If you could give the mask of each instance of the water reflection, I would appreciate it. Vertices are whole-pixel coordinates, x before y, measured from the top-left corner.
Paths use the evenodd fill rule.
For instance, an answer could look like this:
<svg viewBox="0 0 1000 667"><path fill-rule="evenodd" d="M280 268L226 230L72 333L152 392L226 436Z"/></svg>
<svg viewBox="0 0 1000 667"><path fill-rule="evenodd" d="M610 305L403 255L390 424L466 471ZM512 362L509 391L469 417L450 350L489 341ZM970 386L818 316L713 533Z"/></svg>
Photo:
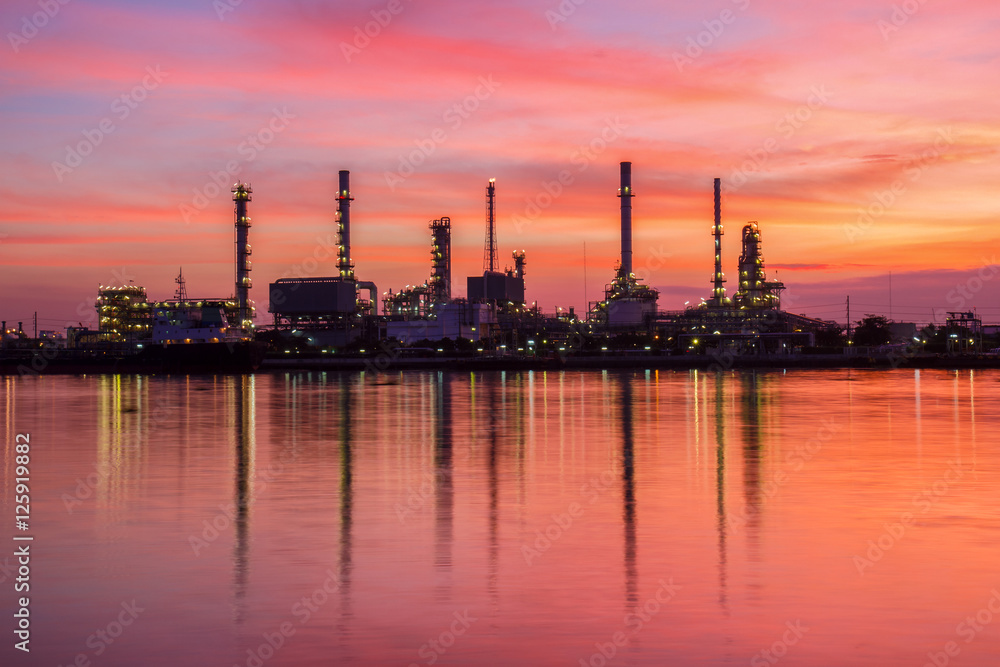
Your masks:
<svg viewBox="0 0 1000 667"><path fill-rule="evenodd" d="M744 508L741 520L745 528L747 545L747 556L749 561L756 564L761 562L760 540L763 505L762 481L764 448L762 433L762 413L766 395L764 390L765 374L754 371L747 371L740 375L742 389L740 413L743 427ZM761 588L758 574L752 574L746 585L757 593ZM752 570L757 573L757 567Z"/></svg>
<svg viewBox="0 0 1000 667"><path fill-rule="evenodd" d="M985 606L996 583L996 488L1000 487L1000 453L986 441L1000 421L994 394L1000 372L881 371L678 373L486 373L473 377L460 373L406 373L399 384L376 387L354 374L267 374L249 378L57 378L0 382L5 434L30 430L40 449L33 480L48 595L38 600L39 664L68 664L91 633L117 618L122 601L136 599L149 610L103 656L109 664L258 664L247 657L288 621L296 631L266 664L526 664L598 664L614 644L612 664L748 664L783 636L784 624L800 618L811 629L803 641L787 648L784 664L920 664L956 638L955 625ZM594 479L602 485L594 503L544 551L527 563L522 552L572 503L587 502ZM906 511L919 519L861 576L854 565ZM640 632L622 616L648 604L660 577L683 586L677 599L650 613ZM988 667L1000 653L1000 634L984 632L962 647L962 665ZM189 541L223 504L233 521L194 555ZM292 604L317 590L329 573L338 583L306 622L290 612ZM108 470L71 514L57 501L95 470ZM822 446L798 468L786 458L811 442ZM945 490L941 481L960 453L964 475ZM480 619L459 637L453 624L464 611ZM415 502L403 523L393 505L410 494ZM827 440L814 431L828 416L838 427ZM934 501L924 510L911 499L926 489ZM208 657L184 655L179 636ZM615 644L618 632L627 633L629 648ZM281 449L279 473L268 474Z"/></svg>
<svg viewBox="0 0 1000 667"><path fill-rule="evenodd" d="M246 597L250 568L250 511L253 501L255 477L256 435L255 421L256 415L255 376L242 376L237 378L227 378L227 392L230 397L229 403L233 408L233 439L235 454L235 515L233 521L235 536L233 548L234 578L234 600L233 605L234 621L237 626L243 625L246 613Z"/></svg>
<svg viewBox="0 0 1000 667"><path fill-rule="evenodd" d="M338 574L340 585L341 621L352 617L352 598L351 593L353 562L352 538L353 516L353 474L352 409L352 385L341 376L338 383L340 420L339 433L340 471L340 532L338 566Z"/></svg>
<svg viewBox="0 0 1000 667"><path fill-rule="evenodd" d="M142 459L144 440L148 440L148 431L153 416L147 408L148 380L142 376L104 375L99 380L101 388L97 410L97 438L96 467L97 479L103 482L92 486L98 504L109 526L121 521L121 512L130 503L130 488Z"/></svg>
<svg viewBox="0 0 1000 667"><path fill-rule="evenodd" d="M495 614L499 606L498 591L499 551L499 475L498 456L500 421L500 404L497 397L498 390L494 375L485 382L487 397L487 408L489 416L487 461L488 483L488 534L489 538L487 574L491 609Z"/></svg>
<svg viewBox="0 0 1000 667"><path fill-rule="evenodd" d="M724 378L721 371L716 374L715 383L715 414L716 436L716 506L718 541L718 552L719 604L725 615L729 617L729 611L727 595L727 563L725 489L726 446Z"/></svg>
<svg viewBox="0 0 1000 667"><path fill-rule="evenodd" d="M438 372L434 386L434 461L436 485L435 510L435 562L436 578L435 595L438 600L449 599L451 590L454 495L451 387L452 377L450 373Z"/></svg>
<svg viewBox="0 0 1000 667"><path fill-rule="evenodd" d="M638 602L636 552L636 505L634 467L633 398L632 378L623 374L620 379L622 438L622 492L624 535L624 563L626 602L626 610L633 609Z"/></svg>

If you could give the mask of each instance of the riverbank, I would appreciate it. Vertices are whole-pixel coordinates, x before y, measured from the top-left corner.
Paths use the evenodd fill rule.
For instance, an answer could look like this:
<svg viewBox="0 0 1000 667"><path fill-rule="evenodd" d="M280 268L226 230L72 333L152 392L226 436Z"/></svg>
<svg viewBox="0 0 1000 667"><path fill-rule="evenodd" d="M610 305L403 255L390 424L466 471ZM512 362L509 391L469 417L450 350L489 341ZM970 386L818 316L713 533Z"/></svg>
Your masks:
<svg viewBox="0 0 1000 667"><path fill-rule="evenodd" d="M1000 357L993 355L807 354L781 355L700 355L615 354L558 356L547 358L524 356L468 356L400 357L385 353L338 357L297 355L264 358L256 370L260 372L305 371L362 371L375 372L417 370L461 371L578 369L582 370L647 369L724 371L734 369L784 369L895 368L960 369L1000 368ZM249 363L240 355L222 354L220 350L212 350L212 355L202 354L196 358L166 359L162 354L154 357L130 356L90 356L61 353L49 356L37 355L0 358L0 375L177 374L241 374L254 372L255 363Z"/></svg>

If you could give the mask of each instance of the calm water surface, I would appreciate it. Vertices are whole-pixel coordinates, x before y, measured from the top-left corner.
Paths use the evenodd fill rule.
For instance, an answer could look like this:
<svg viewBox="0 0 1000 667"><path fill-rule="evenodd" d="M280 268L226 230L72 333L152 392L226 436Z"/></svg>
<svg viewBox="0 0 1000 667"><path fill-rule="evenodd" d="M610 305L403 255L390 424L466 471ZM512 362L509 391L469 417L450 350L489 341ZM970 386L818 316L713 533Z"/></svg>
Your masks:
<svg viewBox="0 0 1000 667"><path fill-rule="evenodd" d="M31 648L28 658L12 648L13 574L0 569L4 665L237 665L430 664L699 665L982 665L1000 665L1000 446L998 442L1000 371L843 371L709 373L697 372L405 373L385 376L311 373L224 377L56 377L0 379L4 453L2 565L13 561L15 434L30 433L32 447Z"/></svg>

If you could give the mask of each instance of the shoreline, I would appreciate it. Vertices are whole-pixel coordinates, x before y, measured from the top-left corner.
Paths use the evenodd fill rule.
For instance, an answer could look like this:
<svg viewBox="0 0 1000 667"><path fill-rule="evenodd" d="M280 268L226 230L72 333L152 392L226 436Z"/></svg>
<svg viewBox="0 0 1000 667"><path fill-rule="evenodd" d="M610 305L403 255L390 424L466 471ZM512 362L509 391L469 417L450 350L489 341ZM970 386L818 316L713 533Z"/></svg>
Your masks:
<svg viewBox="0 0 1000 667"><path fill-rule="evenodd" d="M290 371L379 372L419 370L476 371L511 370L608 370L629 369L702 370L714 372L741 369L883 369L906 368L952 370L1000 368L1000 357L981 355L971 356L878 354L874 355L719 355L618 355L574 356L547 358L519 357L480 357L446 356L430 358L397 358L384 354L333 358L321 357L265 358L257 369L241 371L214 366L182 365L171 367L134 358L61 358L56 356L35 364L32 357L0 357L0 376L116 374L165 375L249 374Z"/></svg>

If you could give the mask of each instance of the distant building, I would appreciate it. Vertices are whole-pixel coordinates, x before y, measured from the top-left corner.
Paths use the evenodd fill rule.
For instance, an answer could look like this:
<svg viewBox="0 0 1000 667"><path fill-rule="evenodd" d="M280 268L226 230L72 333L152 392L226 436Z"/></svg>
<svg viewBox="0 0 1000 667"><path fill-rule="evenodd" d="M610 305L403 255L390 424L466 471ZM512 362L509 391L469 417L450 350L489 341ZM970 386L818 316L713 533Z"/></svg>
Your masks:
<svg viewBox="0 0 1000 667"><path fill-rule="evenodd" d="M387 336L406 344L421 340L440 340L447 338L454 340L461 337L475 341L489 339L495 324L494 311L488 304L454 301L450 303L435 305L433 316L426 318L392 321L387 322Z"/></svg>
<svg viewBox="0 0 1000 667"><path fill-rule="evenodd" d="M103 340L119 342L127 342L145 339L150 336L152 321L152 310L147 300L145 287L129 285L120 287L100 286L96 305L99 322L98 330L104 334Z"/></svg>
<svg viewBox="0 0 1000 667"><path fill-rule="evenodd" d="M238 302L234 300L213 299L209 300L163 301L153 305L154 315L152 329L152 342L157 343L211 343L222 342L239 337L240 308Z"/></svg>

